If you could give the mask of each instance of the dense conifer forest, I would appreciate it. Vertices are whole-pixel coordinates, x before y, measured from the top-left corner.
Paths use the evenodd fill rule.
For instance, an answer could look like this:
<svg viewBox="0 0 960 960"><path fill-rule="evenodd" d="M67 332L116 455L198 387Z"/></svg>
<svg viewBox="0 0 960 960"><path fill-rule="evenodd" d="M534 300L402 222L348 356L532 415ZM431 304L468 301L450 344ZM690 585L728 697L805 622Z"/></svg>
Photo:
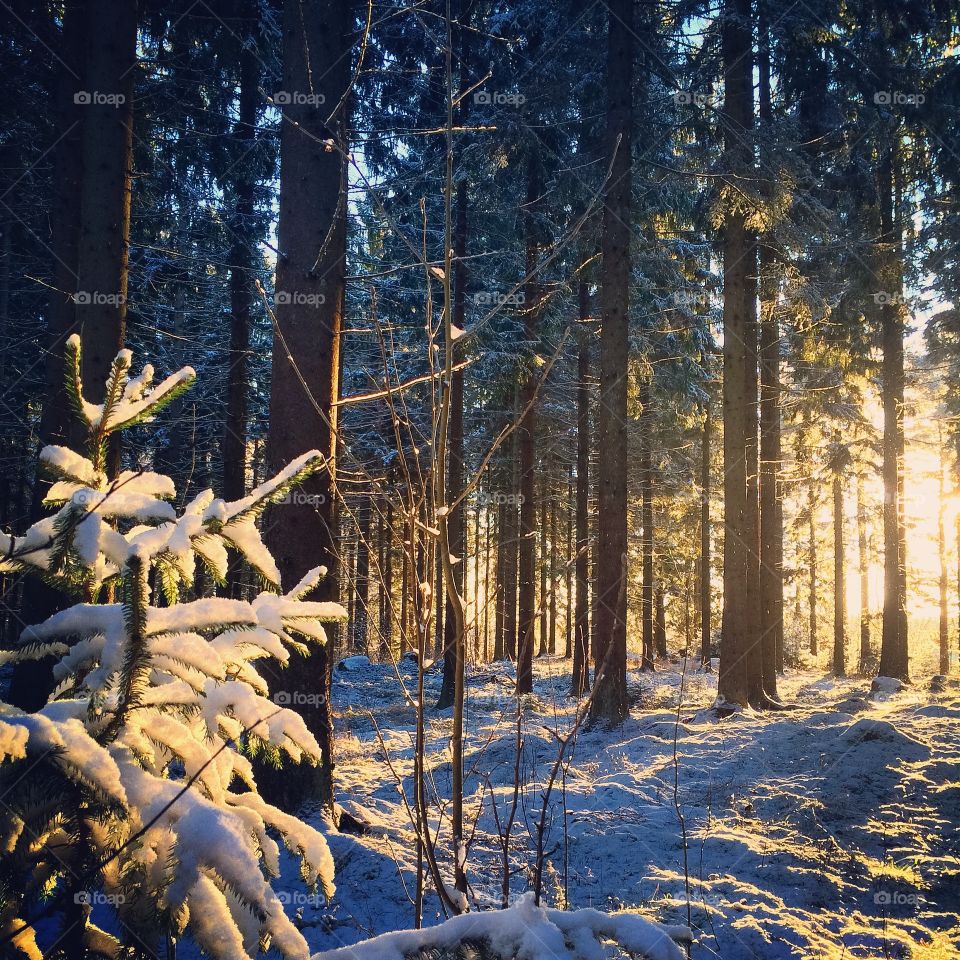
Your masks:
<svg viewBox="0 0 960 960"><path fill-rule="evenodd" d="M0 957L47 960L284 956L301 960L883 959L947 960L960 952L960 17L950 0L404 0L0 0Z"/></svg>

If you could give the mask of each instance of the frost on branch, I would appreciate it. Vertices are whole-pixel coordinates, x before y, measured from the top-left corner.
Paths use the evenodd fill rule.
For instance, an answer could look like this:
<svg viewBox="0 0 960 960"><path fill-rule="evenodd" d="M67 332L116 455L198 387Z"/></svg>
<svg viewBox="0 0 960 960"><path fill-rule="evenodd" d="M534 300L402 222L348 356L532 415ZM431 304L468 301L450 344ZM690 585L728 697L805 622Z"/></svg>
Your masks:
<svg viewBox="0 0 960 960"><path fill-rule="evenodd" d="M61 447L46 447L40 463L54 481L45 502L55 511L19 537L3 536L0 570L33 572L83 600L22 632L18 649L0 653L0 662L53 657L56 688L43 708L30 715L0 702L0 788L5 799L0 818L0 953L40 959L43 951L32 922L57 915L73 927L79 919L87 943L116 954L129 930L159 956L165 936L189 933L209 956L234 959L272 945L285 957L307 958L307 946L268 882L280 872L280 841L299 858L305 885L333 894L333 863L322 834L265 802L257 792L250 756L258 753L274 761L318 762L320 747L298 713L275 705L258 665L263 659L287 663L291 651L326 641L323 625L346 618L341 606L308 599L326 571L318 567L287 593L281 593L277 568L255 525L260 512L325 463L316 451L306 454L241 500L227 503L206 490L178 513L171 504L176 492L169 477L139 470L107 477L105 453L111 433L150 418L193 380L192 370L182 370L153 388L151 368L131 380L129 351L115 359L102 406L83 399L79 340L68 343L68 390L89 435L86 455ZM192 594L198 560L220 584L226 575L229 551L238 552L263 578L264 591L250 601ZM117 914L118 940L94 927L86 907L95 891Z"/></svg>

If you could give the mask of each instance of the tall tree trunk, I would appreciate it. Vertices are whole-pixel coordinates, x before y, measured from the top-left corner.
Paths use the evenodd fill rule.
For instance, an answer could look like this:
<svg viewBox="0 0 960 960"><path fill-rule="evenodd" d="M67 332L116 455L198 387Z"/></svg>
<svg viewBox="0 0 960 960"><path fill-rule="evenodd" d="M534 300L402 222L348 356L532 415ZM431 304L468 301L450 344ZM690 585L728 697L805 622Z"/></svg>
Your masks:
<svg viewBox="0 0 960 960"><path fill-rule="evenodd" d="M532 660L536 626L536 490L535 486L536 434L536 405L537 375L531 362L522 387L520 408L525 411L517 432L520 458L519 605L517 676L517 693L532 693ZM535 215L541 191L540 158L533 152L528 159L526 200L524 222L526 251L525 262L526 275L525 290L525 336L530 350L534 350L537 338L541 290L536 271L539 255Z"/></svg>
<svg viewBox="0 0 960 960"><path fill-rule="evenodd" d="M640 454L639 458L641 499L642 553L642 670L654 670L655 653L655 623L654 544L652 445L651 383L649 377L644 376L639 389L639 401L641 406L640 427Z"/></svg>
<svg viewBox="0 0 960 960"><path fill-rule="evenodd" d="M604 189L602 241L600 380L597 422L599 457L597 474L598 518L595 631L598 660L591 715L612 724L622 722L628 714L626 679L626 637L628 540L627 531L627 392L629 345L631 182L633 105L634 7L632 0L609 0L608 13L607 91L605 153L611 159L610 174Z"/></svg>
<svg viewBox="0 0 960 960"><path fill-rule="evenodd" d="M504 602L505 606L504 624L505 638L505 655L516 662L520 641L518 626L518 580L519 528L518 505L523 496L519 491L519 480L518 441L515 431L510 442L509 462L511 470L510 489L507 506L505 532Z"/></svg>
<svg viewBox="0 0 960 960"><path fill-rule="evenodd" d="M464 482L464 370L455 369L451 376L446 465L448 498L452 501L462 496ZM468 208L467 181L461 177L456 187L453 233L453 265L452 324L461 331L466 328L467 240ZM456 620L451 602L447 596L444 629L444 665L442 685L437 704L439 710L453 705L458 654L463 659L466 650L456 650ZM456 590L460 597L464 597L466 569L465 507L461 502L447 518L451 553L459 558L453 569ZM465 90L469 84L468 33L465 23L457 25L460 87ZM458 125L462 122L462 103L455 111Z"/></svg>
<svg viewBox="0 0 960 960"><path fill-rule="evenodd" d="M943 675L948 674L950 669L948 589L948 576L945 523L945 496L944 473L945 467L942 440L941 436L939 446L938 493L938 520L939 600L939 672Z"/></svg>
<svg viewBox="0 0 960 960"><path fill-rule="evenodd" d="M904 323L902 313L902 273L899 261L899 213L895 206L893 145L886 147L880 161L878 171L878 190L881 231L879 252L881 293L886 295L880 308L882 349L883 462L882 471L884 490L883 520L884 538L884 591L883 622L879 674L909 681L909 662L906 608L906 548L903 508L904 439L903 424L904 376Z"/></svg>
<svg viewBox="0 0 960 960"><path fill-rule="evenodd" d="M557 627L558 605L557 589L558 573L558 542L557 497L550 497L550 539L549 592L548 650L551 657L557 654Z"/></svg>
<svg viewBox="0 0 960 960"><path fill-rule="evenodd" d="M577 423L577 457L576 496L575 623L572 672L571 696L581 697L589 688L590 634L589 614L590 610L590 583L589 576L590 554L589 507L590 412L589 408L590 334L583 323L589 310L589 296L586 283L582 278L579 285L580 323L578 332Z"/></svg>
<svg viewBox="0 0 960 960"><path fill-rule="evenodd" d="M843 677L846 673L846 600L844 539L843 480L842 470L835 466L833 473L832 488L833 496L834 570L834 630L832 669L834 677Z"/></svg>
<svg viewBox="0 0 960 960"><path fill-rule="evenodd" d="M777 673L783 671L783 547L782 496L780 474L781 450L780 379L780 335L776 311L779 285L775 275L776 257L772 238L766 238L760 246L760 449L759 506L760 512L759 605L763 684L768 694L777 697ZM773 136L772 126L771 73L767 3L763 0L758 5L758 35L759 113L762 130L760 150L765 174L771 169L766 148Z"/></svg>
<svg viewBox="0 0 960 960"><path fill-rule="evenodd" d="M667 644L665 610L665 597L663 585L657 581L655 592L655 648L658 657L664 659L668 656Z"/></svg>
<svg viewBox="0 0 960 960"><path fill-rule="evenodd" d="M77 272L81 210L81 186L83 179L83 122L91 107L76 103L75 94L86 85L81 78L86 50L86 22L87 0L69 0L64 4L59 38L50 38L56 45L57 74L53 94L56 111L55 143L52 148L53 194L50 215L50 250L53 260L53 288L47 307L45 393L40 424L40 445L55 444L64 445L76 440L73 415L65 388L64 346L68 338L77 331L77 307L71 293L79 289ZM32 712L41 709L53 688L52 658L20 662L13 666L7 699L12 705ZM36 576L24 580L20 608L31 623L40 623L70 602L66 595ZM43 481L34 483L30 509L30 522L37 522L46 512L42 502L48 487ZM19 469L10 473L12 503L19 503L15 474L23 475Z"/></svg>
<svg viewBox="0 0 960 960"><path fill-rule="evenodd" d="M124 341L127 306L132 159L134 77L136 70L137 9L136 0L90 0L87 12L87 30L84 119L82 145L81 214L76 293L77 314L83 345L83 377L88 400L102 402L105 382L113 360ZM119 447L115 445L109 459L111 473L119 470Z"/></svg>
<svg viewBox="0 0 960 960"><path fill-rule="evenodd" d="M871 644L869 584L869 565L866 508L864 497L863 480L862 474L857 476L857 514L858 554L860 589L860 643L859 666L862 673L872 661L873 655Z"/></svg>
<svg viewBox="0 0 960 960"><path fill-rule="evenodd" d="M816 521L816 482L811 472L807 484L808 501L807 508L808 530L808 567L809 581L808 604L808 623L809 649L812 656L817 657L819 653L818 632L818 583Z"/></svg>
<svg viewBox="0 0 960 960"><path fill-rule="evenodd" d="M502 495L497 502L497 544L495 570L496 594L493 659L498 660L506 659L506 582L507 560L507 497Z"/></svg>
<svg viewBox="0 0 960 960"><path fill-rule="evenodd" d="M233 131L233 162L231 168L235 173L231 230L234 240L230 253L230 297L231 301L230 344L228 356L226 417L223 441L223 497L229 501L243 498L246 491L248 382L248 359L256 245L254 217L254 179L249 154L255 144L259 77L259 61L255 41L258 23L255 4L245 2L242 9L239 98L238 118ZM240 597L242 564L235 554L230 560L227 579L229 596Z"/></svg>
<svg viewBox="0 0 960 960"><path fill-rule="evenodd" d="M538 656L547 656L548 648L548 624L549 596L551 584L548 579L548 543L547 536L549 524L548 484L545 475L541 485L540 498L539 561L539 573L540 586L539 590L538 619L540 642Z"/></svg>
<svg viewBox="0 0 960 960"><path fill-rule="evenodd" d="M708 395L704 405L704 421L701 440L700 494L701 498L700 531L701 539L699 565L701 648L701 663L708 666L711 662L712 628L711 538L710 519L712 424L712 405Z"/></svg>
<svg viewBox="0 0 960 960"><path fill-rule="evenodd" d="M368 653L370 621L370 545L371 511L370 500L366 495L362 495L358 503L356 514L357 527L356 572L354 619L351 624L352 644L352 653Z"/></svg>
<svg viewBox="0 0 960 960"><path fill-rule="evenodd" d="M756 345L749 342L756 333L756 244L741 205L735 205L726 213L723 241L724 276L723 331L724 515L724 597L718 703L744 705L759 699L762 689L754 609L757 597L751 574L757 553L755 507L751 502L751 435L755 435L756 401ZM730 190L739 191L739 182L753 175L753 93L752 16L750 0L725 0L721 25L725 92L723 112L725 163Z"/></svg>
<svg viewBox="0 0 960 960"><path fill-rule="evenodd" d="M566 501L566 539L565 588L566 600L564 630L564 658L571 661L573 654L573 567L575 563L573 525L575 497L574 490L574 467L571 462L568 472L567 496Z"/></svg>
<svg viewBox="0 0 960 960"><path fill-rule="evenodd" d="M319 562L327 567L328 575L316 592L316 599L336 600L337 585L336 564L335 458L340 336L345 280L347 207L346 156L348 152L347 118L353 24L350 0L318 0L313 4L285 0L283 14L283 89L300 95L283 108L280 150L280 188L276 288L278 296L271 385L268 461L275 470L313 447L328 457L328 468L308 479L303 486L304 503L278 505L271 512L268 536L285 585L290 586ZM302 711L308 727L317 738L323 753L318 767L299 765L271 778L269 794L287 809L295 808L308 798L333 810L332 716L329 699L333 653L325 646L286 667L280 685L313 694L317 704Z"/></svg>

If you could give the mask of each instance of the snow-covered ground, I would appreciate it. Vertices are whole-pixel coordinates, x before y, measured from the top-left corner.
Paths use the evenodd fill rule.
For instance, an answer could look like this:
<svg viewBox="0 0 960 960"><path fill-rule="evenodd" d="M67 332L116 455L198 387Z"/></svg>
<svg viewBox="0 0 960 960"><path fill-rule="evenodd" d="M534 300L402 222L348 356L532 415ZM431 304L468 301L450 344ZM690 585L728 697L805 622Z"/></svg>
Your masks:
<svg viewBox="0 0 960 960"><path fill-rule="evenodd" d="M545 848L549 855L544 888L547 905L631 910L668 923L687 923L688 911L696 937L693 958L878 957L916 956L930 960L960 955L960 681L952 679L935 691L925 679L896 694L874 694L865 678L838 681L810 671L790 673L780 691L796 708L781 714L738 714L719 722L706 710L715 694L715 675L671 662L652 675L631 672L632 717L619 730L581 729L571 745L572 763L553 791ZM335 674L334 699L338 730L336 769L339 796L345 809L374 825L368 836L331 835L338 889L332 904L302 903L299 920L313 949L326 950L413 924L415 839L399 788L410 798L415 714L392 666L355 661ZM468 686L467 819L471 842L468 868L475 904L498 907L502 872L493 801L504 821L512 794L516 730L512 669L499 665L472 670ZM526 701L523 717L522 792L510 853L512 898L529 889L542 787L574 715L564 660L537 660L535 696ZM430 791L443 800L450 795L449 712L428 712ZM425 923L442 920L435 895L428 896ZM405 663L399 675L412 691L416 671ZM428 673L429 703L439 688L439 672ZM440 841L447 864L448 823L444 819Z"/></svg>

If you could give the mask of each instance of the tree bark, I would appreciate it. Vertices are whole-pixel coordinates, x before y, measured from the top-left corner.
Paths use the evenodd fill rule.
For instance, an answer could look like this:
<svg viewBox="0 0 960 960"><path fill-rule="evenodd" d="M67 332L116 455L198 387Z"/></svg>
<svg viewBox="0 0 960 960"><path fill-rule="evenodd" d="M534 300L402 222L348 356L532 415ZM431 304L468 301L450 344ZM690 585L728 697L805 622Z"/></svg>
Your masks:
<svg viewBox="0 0 960 960"><path fill-rule="evenodd" d="M536 405L537 377L532 362L526 374L521 392L521 408L524 412L517 432L520 463L520 523L518 600L519 604L517 674L517 693L532 693L532 662L536 625L536 487L535 483L536 437ZM526 251L525 314L525 336L529 350L535 351L538 332L541 291L539 281L535 273L539 256L538 234L534 218L541 191L541 173L539 157L534 152L528 159L526 200L524 222Z"/></svg>
<svg viewBox="0 0 960 960"><path fill-rule="evenodd" d="M589 504L590 412L589 408L590 334L583 323L589 310L589 297L586 281L580 280L579 297L581 323L578 332L577 428L576 525L576 545L575 574L576 594L571 696L581 697L589 688L590 637L589 613L590 609L590 586L589 573L590 557Z"/></svg>
<svg viewBox="0 0 960 960"><path fill-rule="evenodd" d="M882 350L883 463L882 472L884 491L883 523L884 535L884 595L882 635L879 674L909 681L909 660L906 611L906 544L903 508L904 443L903 422L904 380L904 322L902 312L902 275L897 252L900 246L899 219L895 206L894 164L891 145L881 156L878 171L878 190L881 229L879 258L881 291L884 301L880 306Z"/></svg>
<svg viewBox="0 0 960 960"><path fill-rule="evenodd" d="M700 589L701 663L708 666L711 662L712 628L711 537L710 522L712 419L712 405L709 395L704 404L704 421L701 442L701 459L700 492L701 498L699 583Z"/></svg>
<svg viewBox="0 0 960 960"><path fill-rule="evenodd" d="M336 600L336 514L334 496L340 334L345 286L347 189L345 157L348 151L347 120L353 24L350 0L320 0L312 4L285 0L283 11L283 90L296 95L283 109L280 149L280 188L276 287L277 295L267 459L275 470L313 447L328 457L328 468L305 481L302 502L278 505L271 512L268 536L285 585L289 587L318 562L327 567L328 575L316 592L316 599ZM288 810L309 799L333 810L332 716L329 699L333 651L325 646L287 666L279 685L315 695L316 705L301 711L322 749L320 765L289 768L271 778L269 794Z"/></svg>
<svg viewBox="0 0 960 960"><path fill-rule="evenodd" d="M724 589L721 651L718 690L718 704L748 705L762 695L756 618L752 614L758 595L750 590L755 578L750 576L757 552L755 510L750 501L750 455L751 421L756 419L756 345L750 346L750 337L756 335L756 245L741 204L736 204L727 212L723 234L724 283L723 330L724 513ZM740 191L753 174L753 95L752 14L750 0L724 0L721 41L724 66L725 100L723 109L725 164L730 191Z"/></svg>
<svg viewBox="0 0 960 960"><path fill-rule="evenodd" d="M839 467L833 470L833 482L834 572L834 634L832 667L834 676L843 677L846 673L846 610L845 559L844 546L843 475Z"/></svg>
<svg viewBox="0 0 960 960"><path fill-rule="evenodd" d="M656 656L654 635L655 629L654 538L653 502L652 437L651 383L648 376L644 376L639 389L639 401L641 406L639 463L641 496L642 556L642 583L641 587L642 603L642 670L653 670Z"/></svg>
<svg viewBox="0 0 960 960"><path fill-rule="evenodd" d="M869 587L869 567L867 525L862 475L857 476L857 519L860 592L860 645L859 662L860 670L864 671L873 659L871 642Z"/></svg>
<svg viewBox="0 0 960 960"><path fill-rule="evenodd" d="M950 669L948 588L948 577L945 522L945 493L944 474L945 466L941 436L939 446L938 493L938 544L939 578L938 586L939 598L939 672L943 675L948 674Z"/></svg>
<svg viewBox="0 0 960 960"><path fill-rule="evenodd" d="M248 387L248 358L256 244L254 217L254 179L248 155L255 143L259 76L259 63L255 43L257 13L253 3L244 3L241 30L243 37L240 55L239 109L232 139L234 158L231 168L235 173L231 230L234 240L230 253L230 297L231 301L230 344L227 363L227 405L223 444L223 498L229 501L241 499L246 491ZM242 564L235 554L230 560L227 578L228 594L235 598L240 596Z"/></svg>
<svg viewBox="0 0 960 960"><path fill-rule="evenodd" d="M607 91L605 153L611 160L610 175L604 189L602 243L600 379L597 423L599 455L597 475L598 497L598 563L596 573L596 614L597 674L590 709L592 718L619 725L628 715L626 680L626 639L628 539L627 534L627 397L631 255L630 250L634 32L634 5L632 0L609 0L608 11Z"/></svg>
<svg viewBox="0 0 960 960"><path fill-rule="evenodd" d="M127 307L133 128L133 98L136 67L137 3L133 0L90 0L86 14L87 28L85 88L79 95L85 98L82 149L81 214L75 301L83 346L82 362L85 391L91 402L102 402L106 380L115 357L124 342ZM119 468L119 446L114 445L108 467L114 474Z"/></svg>

